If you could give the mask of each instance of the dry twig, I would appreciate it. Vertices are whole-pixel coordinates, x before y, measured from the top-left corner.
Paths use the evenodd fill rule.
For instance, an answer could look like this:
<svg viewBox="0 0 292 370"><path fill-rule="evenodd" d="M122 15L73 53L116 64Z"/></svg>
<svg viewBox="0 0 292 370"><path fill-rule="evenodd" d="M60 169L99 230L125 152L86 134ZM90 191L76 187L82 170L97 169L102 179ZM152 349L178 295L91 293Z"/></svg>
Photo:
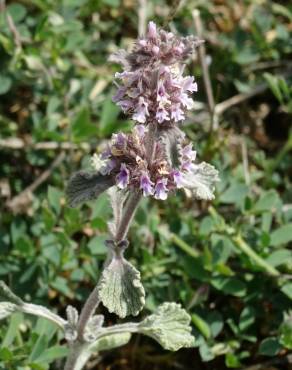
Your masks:
<svg viewBox="0 0 292 370"><path fill-rule="evenodd" d="M211 132L213 129L217 129L217 125L214 119L214 115L215 105L213 92L210 78L209 69L206 60L206 51L204 43L201 43L198 48L198 55L202 70L205 89L207 95L208 109L210 114L211 120ZM196 31L198 37L201 38L202 36L202 24L200 16L200 13L196 8L192 13L194 23L194 27Z"/></svg>
<svg viewBox="0 0 292 370"><path fill-rule="evenodd" d="M26 188L19 194L7 202L6 205L13 213L18 213L26 209L31 202L33 193L41 184L47 180L52 173L55 168L58 167L65 158L65 153L63 150L55 159L47 170L46 170L31 184Z"/></svg>

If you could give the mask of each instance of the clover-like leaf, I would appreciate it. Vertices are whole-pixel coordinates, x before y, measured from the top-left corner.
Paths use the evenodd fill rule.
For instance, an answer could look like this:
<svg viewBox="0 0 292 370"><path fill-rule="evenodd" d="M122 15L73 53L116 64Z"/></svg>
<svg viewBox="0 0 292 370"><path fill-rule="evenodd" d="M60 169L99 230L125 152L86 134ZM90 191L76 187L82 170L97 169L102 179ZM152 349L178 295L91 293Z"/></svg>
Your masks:
<svg viewBox="0 0 292 370"><path fill-rule="evenodd" d="M69 205L72 207L78 206L77 205L86 201L95 199L103 192L109 188L114 185L114 181L113 176L103 175L99 173L94 173L83 171L79 171L72 176L68 183L66 191Z"/></svg>
<svg viewBox="0 0 292 370"><path fill-rule="evenodd" d="M145 319L139 324L139 332L151 337L160 343L162 347L168 350L175 351L183 347L193 347L195 338L191 334L191 328L190 324L191 318L189 315L179 304L167 302L158 307L156 312Z"/></svg>
<svg viewBox="0 0 292 370"><path fill-rule="evenodd" d="M218 171L215 168L215 167L205 162L198 164L194 164L191 169L187 174L184 174L183 180L183 184L184 188L189 189L197 199L212 200L214 197L215 183L219 181Z"/></svg>
<svg viewBox="0 0 292 370"><path fill-rule="evenodd" d="M5 281L0 281L0 301L3 301L13 303L13 304L21 306L24 303L21 298L20 298L13 293L10 289L4 282Z"/></svg>
<svg viewBox="0 0 292 370"><path fill-rule="evenodd" d="M117 314L119 317L123 318L129 315L136 316L142 309L145 303L145 292L140 279L140 272L121 255L114 255L111 261L104 270L101 277L99 288L99 296L102 302L107 308L109 312Z"/></svg>
<svg viewBox="0 0 292 370"><path fill-rule="evenodd" d="M0 305L0 320L5 318L9 316L17 310L17 305L14 304L9 302L1 302Z"/></svg>
<svg viewBox="0 0 292 370"><path fill-rule="evenodd" d="M101 351L108 350L122 346L128 343L131 337L131 333L125 332L124 333L120 333L110 334L103 337L99 339L90 346L90 349L98 352Z"/></svg>

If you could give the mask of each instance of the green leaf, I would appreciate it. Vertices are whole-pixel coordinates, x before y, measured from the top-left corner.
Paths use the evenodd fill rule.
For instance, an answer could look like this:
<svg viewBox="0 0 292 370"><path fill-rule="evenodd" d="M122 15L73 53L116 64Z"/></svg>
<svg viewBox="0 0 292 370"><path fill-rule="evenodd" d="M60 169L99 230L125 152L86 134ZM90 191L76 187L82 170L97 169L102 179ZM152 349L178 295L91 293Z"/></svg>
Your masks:
<svg viewBox="0 0 292 370"><path fill-rule="evenodd" d="M284 346L290 350L292 350L292 317L290 317L280 325L280 343Z"/></svg>
<svg viewBox="0 0 292 370"><path fill-rule="evenodd" d="M45 350L44 351L36 360L36 362L45 363L45 364L49 364L58 359L66 357L68 355L69 351L67 347L68 346L61 346L58 345L54 346Z"/></svg>
<svg viewBox="0 0 292 370"><path fill-rule="evenodd" d="M0 75L0 95L6 94L10 89L12 85L12 81L10 77L2 75Z"/></svg>
<svg viewBox="0 0 292 370"><path fill-rule="evenodd" d="M253 308L249 306L248 306L244 308L240 315L239 322L239 327L242 332L246 330L248 328L255 322L255 312Z"/></svg>
<svg viewBox="0 0 292 370"><path fill-rule="evenodd" d="M186 347L186 348L194 346L195 339L191 334L191 328L190 326L191 318L185 310L179 304L167 302L158 307L156 312L145 319L139 324L139 332L140 332L151 337L160 343L163 348L172 351L176 351L181 348Z"/></svg>
<svg viewBox="0 0 292 370"><path fill-rule="evenodd" d="M82 108L81 108L76 117L72 123L72 133L75 139L78 140L83 140L97 134L97 127L91 123L90 114L88 107L84 107Z"/></svg>
<svg viewBox="0 0 292 370"><path fill-rule="evenodd" d="M234 183L236 184L233 184L227 189L224 192L220 197L220 202L228 204L238 204L242 202L247 194L248 194L248 187L244 184L238 183Z"/></svg>
<svg viewBox="0 0 292 370"><path fill-rule="evenodd" d="M110 97L107 97L103 104L99 126L101 133L101 134L105 136L110 134L115 131L115 129L117 125L116 121L120 110L112 101Z"/></svg>
<svg viewBox="0 0 292 370"><path fill-rule="evenodd" d="M259 199L255 204L253 208L254 211L257 212L271 211L276 206L279 201L279 197L278 193L274 190L270 190L262 194L261 195Z"/></svg>
<svg viewBox="0 0 292 370"><path fill-rule="evenodd" d="M292 300L292 282L289 282L285 284L281 287L281 290L286 296Z"/></svg>
<svg viewBox="0 0 292 370"><path fill-rule="evenodd" d="M259 354L269 356L273 356L277 355L282 348L281 344L279 342L278 338L274 337L270 337L265 339L261 342L259 349Z"/></svg>
<svg viewBox="0 0 292 370"><path fill-rule="evenodd" d="M9 321L9 323L8 330L6 330L6 334L2 343L3 348L4 347L8 347L8 349L13 342L16 336L17 337L19 334L19 327L20 325L23 321L23 314L17 312L13 314L12 315Z"/></svg>
<svg viewBox="0 0 292 370"><path fill-rule="evenodd" d="M198 315L194 313L194 314L191 315L192 321L194 324L204 336L207 340L208 339L211 337L211 331L209 326L207 322L204 320Z"/></svg>
<svg viewBox="0 0 292 370"><path fill-rule="evenodd" d="M117 314L119 317L123 318L129 315L136 316L142 309L145 303L145 292L141 281L140 272L131 264L121 256L113 256L111 261L102 273L99 286L99 295L102 302L107 308L109 312Z"/></svg>
<svg viewBox="0 0 292 370"><path fill-rule="evenodd" d="M57 215L60 213L61 207L61 200L63 193L58 189L54 187L50 186L48 188L48 200L51 207L53 208Z"/></svg>
<svg viewBox="0 0 292 370"><path fill-rule="evenodd" d="M16 4L9 4L11 5L7 6L7 10L10 15L15 23L17 23L24 19L27 13L26 8L22 5L18 3L14 3Z"/></svg>
<svg viewBox="0 0 292 370"><path fill-rule="evenodd" d="M241 297L245 296L246 292L246 287L244 283L238 279L233 277L223 277L220 276L212 278L211 283L215 288L222 291L227 294L230 294L234 296Z"/></svg>
<svg viewBox="0 0 292 370"><path fill-rule="evenodd" d="M288 223L288 224L282 226L271 233L271 243L269 243L273 246L277 246L288 243L288 242L292 241L292 223Z"/></svg>
<svg viewBox="0 0 292 370"><path fill-rule="evenodd" d="M88 246L88 247L92 255L106 255L107 253L107 249L105 245L105 240L107 239L105 236L99 235L94 237L89 241Z"/></svg>
<svg viewBox="0 0 292 370"><path fill-rule="evenodd" d="M291 261L292 256L292 252L290 250L284 249L280 249L271 253L266 259L267 262L271 265L276 267L277 266L288 263L290 261Z"/></svg>

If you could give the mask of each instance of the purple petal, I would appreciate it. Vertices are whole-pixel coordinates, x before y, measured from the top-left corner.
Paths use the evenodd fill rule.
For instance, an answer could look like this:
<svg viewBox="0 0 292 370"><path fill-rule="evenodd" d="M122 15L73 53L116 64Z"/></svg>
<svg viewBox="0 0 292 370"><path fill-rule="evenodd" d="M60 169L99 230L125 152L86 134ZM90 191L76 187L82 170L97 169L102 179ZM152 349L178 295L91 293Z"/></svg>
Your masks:
<svg viewBox="0 0 292 370"><path fill-rule="evenodd" d="M140 189L144 190L143 191L143 195L145 196L152 195L153 193L153 187L154 183L150 180L149 176L145 173L140 177Z"/></svg>
<svg viewBox="0 0 292 370"><path fill-rule="evenodd" d="M129 171L126 166L126 164L122 163L120 169L120 171L116 178L117 182L117 186L121 189L122 189L126 188L129 183Z"/></svg>
<svg viewBox="0 0 292 370"><path fill-rule="evenodd" d="M168 195L168 190L166 186L168 181L167 178L163 178L159 180L158 180L155 187L155 193L154 197L157 199L164 200L166 200Z"/></svg>

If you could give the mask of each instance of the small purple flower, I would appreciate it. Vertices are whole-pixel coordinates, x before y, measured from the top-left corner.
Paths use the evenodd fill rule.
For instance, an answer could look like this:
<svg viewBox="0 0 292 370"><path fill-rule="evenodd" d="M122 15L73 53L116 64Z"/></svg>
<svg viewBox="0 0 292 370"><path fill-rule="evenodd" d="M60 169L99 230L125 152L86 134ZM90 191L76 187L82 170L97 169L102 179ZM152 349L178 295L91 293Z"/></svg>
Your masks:
<svg viewBox="0 0 292 370"><path fill-rule="evenodd" d="M117 182L117 184L118 188L122 189L126 188L129 183L129 171L126 166L126 164L122 163L120 169L120 171L116 178Z"/></svg>
<svg viewBox="0 0 292 370"><path fill-rule="evenodd" d="M167 178L163 178L158 180L155 186L155 193L154 197L157 199L164 200L166 200L168 195L168 190L166 186L168 181Z"/></svg>
<svg viewBox="0 0 292 370"><path fill-rule="evenodd" d="M147 36L148 38L155 39L157 36L157 29L156 24L152 21L150 21L148 25L148 29Z"/></svg>
<svg viewBox="0 0 292 370"><path fill-rule="evenodd" d="M188 109L192 109L193 107L194 102L193 99L192 99L185 93L181 93L179 97L179 99L182 105Z"/></svg>
<svg viewBox="0 0 292 370"><path fill-rule="evenodd" d="M121 100L117 102L117 105L121 107L121 109L125 112L132 108L133 106L133 102L130 100L124 99L126 100Z"/></svg>
<svg viewBox="0 0 292 370"><path fill-rule="evenodd" d="M171 118L174 119L175 123L176 122L186 119L185 118L183 110L181 110L179 104L177 104L171 107Z"/></svg>
<svg viewBox="0 0 292 370"><path fill-rule="evenodd" d="M145 134L148 130L147 129L144 125L140 124L138 126L137 124L134 128L135 131L139 138L143 138Z"/></svg>
<svg viewBox="0 0 292 370"><path fill-rule="evenodd" d="M158 122L158 123L162 123L163 121L170 120L167 110L166 111L163 107L159 107L157 110L156 114L156 118Z"/></svg>
<svg viewBox="0 0 292 370"><path fill-rule="evenodd" d="M154 45L152 48L152 50L153 54L157 56L158 55L159 55L160 50L158 46Z"/></svg>
<svg viewBox="0 0 292 370"><path fill-rule="evenodd" d="M178 189L183 187L183 178L182 173L178 170L173 170L171 174L172 174L173 178L174 183L175 181L176 186Z"/></svg>
<svg viewBox="0 0 292 370"><path fill-rule="evenodd" d="M194 77L192 76L186 76L183 80L183 87L184 91L196 92L198 91L198 87L196 82L194 82Z"/></svg>
<svg viewBox="0 0 292 370"><path fill-rule="evenodd" d="M169 96L169 94L167 94L165 87L162 81L160 81L158 82L157 95L157 102L166 103L164 104L170 103Z"/></svg>
<svg viewBox="0 0 292 370"><path fill-rule="evenodd" d="M108 160L104 160L101 166L99 171L102 175L106 175L110 174L112 170L116 168L116 160L114 159L106 159Z"/></svg>
<svg viewBox="0 0 292 370"><path fill-rule="evenodd" d="M192 161L188 160L183 160L181 163L180 170L181 168L181 171L185 172L189 172L191 170L193 162L192 164Z"/></svg>
<svg viewBox="0 0 292 370"><path fill-rule="evenodd" d="M118 89L116 93L112 98L112 101L116 103L117 103L124 97L127 90L125 87L118 87Z"/></svg>
<svg viewBox="0 0 292 370"><path fill-rule="evenodd" d="M140 178L140 189L144 190L143 191L143 196L153 195L153 186L155 184L151 181L147 173L143 173Z"/></svg>
<svg viewBox="0 0 292 370"><path fill-rule="evenodd" d="M140 96L138 106L136 112L133 116L133 119L141 123L145 123L146 119L146 115L147 117L149 114L148 108L148 104L145 100L144 97Z"/></svg>
<svg viewBox="0 0 292 370"><path fill-rule="evenodd" d="M193 150L191 142L190 144L186 145L182 148L180 152L183 159L186 159L190 161L194 161L196 158L196 151Z"/></svg>
<svg viewBox="0 0 292 370"><path fill-rule="evenodd" d="M127 136L123 133L119 132L118 134L114 134L112 135L112 139L113 145L120 149L124 149L126 147L127 143Z"/></svg>

